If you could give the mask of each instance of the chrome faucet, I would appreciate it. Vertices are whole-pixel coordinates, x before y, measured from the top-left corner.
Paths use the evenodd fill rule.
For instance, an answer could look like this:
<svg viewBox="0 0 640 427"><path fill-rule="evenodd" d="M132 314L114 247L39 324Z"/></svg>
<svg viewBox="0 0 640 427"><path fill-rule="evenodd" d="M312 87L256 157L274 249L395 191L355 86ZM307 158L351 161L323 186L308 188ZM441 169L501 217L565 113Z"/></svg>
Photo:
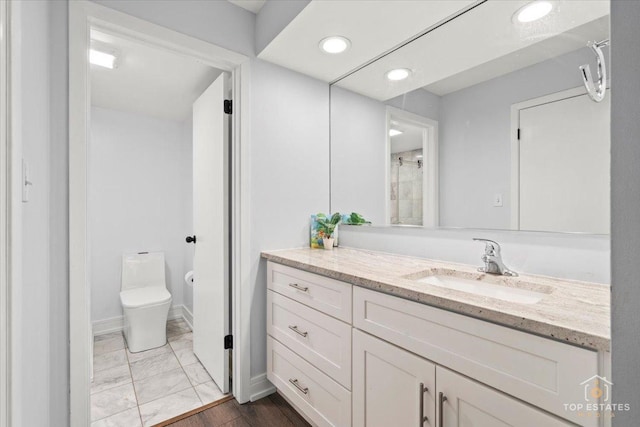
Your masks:
<svg viewBox="0 0 640 427"><path fill-rule="evenodd" d="M481 259L485 263L485 267L479 267L477 271L489 274L512 276L518 276L517 273L507 268L502 261L500 244L492 240L480 238L472 238L475 241L485 242L485 252Z"/></svg>

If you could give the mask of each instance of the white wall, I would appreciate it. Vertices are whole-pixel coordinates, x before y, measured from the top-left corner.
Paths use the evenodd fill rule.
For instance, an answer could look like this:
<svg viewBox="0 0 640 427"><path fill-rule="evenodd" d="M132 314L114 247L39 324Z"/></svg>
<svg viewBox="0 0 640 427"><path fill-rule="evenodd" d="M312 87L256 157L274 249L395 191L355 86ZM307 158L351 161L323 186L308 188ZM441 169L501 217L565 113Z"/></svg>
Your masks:
<svg viewBox="0 0 640 427"><path fill-rule="evenodd" d="M193 130L193 122L191 116L183 123L182 132L182 140L188 142L184 148L182 162L191 166L181 170L181 178L184 186L189 187L190 191L186 191L182 193L182 204L188 207L189 212L184 220L184 230L188 230L186 235L193 235L193 160L193 142L192 138ZM193 287L184 284L184 275L193 269L193 263L195 252L195 245L185 243L183 250L182 276L183 290L183 304L193 315Z"/></svg>
<svg viewBox="0 0 640 427"><path fill-rule="evenodd" d="M612 355L613 377L612 402L618 404L629 403L631 411L618 411L613 421L613 427L636 427L640 418L640 342L638 335L640 328L640 287L638 281L640 274L640 187L640 145L637 140L640 133L640 80L637 73L640 68L640 51L637 44L640 39L640 1L612 1L611 6L611 60L612 89L610 93L612 105L612 279Z"/></svg>
<svg viewBox="0 0 640 427"><path fill-rule="evenodd" d="M309 223L311 214L329 210L329 154L328 149L329 127L328 111L329 89L327 84L300 74L256 59L252 63L252 82L251 201L251 246L253 295L251 306L251 372L253 377L266 372L266 262L260 259L260 252L264 250L306 246L309 244Z"/></svg>
<svg viewBox="0 0 640 427"><path fill-rule="evenodd" d="M20 48L22 64L20 93L22 104L22 124L20 130L23 146L23 157L28 163L33 185L30 190L29 202L22 205L22 282L20 286L21 301L17 301L22 318L17 343L19 360L16 361L20 369L16 379L19 388L17 422L24 426L49 425L50 414L49 397L51 364L48 356L50 347L49 334L51 280L49 276L50 208L50 166L49 162L50 130L50 65L49 60L50 6L39 2L23 2L20 6L22 15L20 40L14 40Z"/></svg>
<svg viewBox="0 0 640 427"><path fill-rule="evenodd" d="M385 207L386 165L390 160L387 156L385 131L386 127L386 108L383 103L336 86L331 86L331 211L344 213L359 212L375 224L386 224Z"/></svg>
<svg viewBox="0 0 640 427"><path fill-rule="evenodd" d="M191 133L185 129L191 122L179 122L101 108L93 107L91 111L91 137L89 149L88 204L89 213L88 234L90 250L89 260L92 304L92 318L93 322L121 316L122 310L119 295L121 283L121 257L123 253L161 251L165 253L167 287L172 296L172 306L182 306L185 263L191 248L183 239L191 233L192 207L186 194L192 193L191 139L184 138Z"/></svg>
<svg viewBox="0 0 640 427"><path fill-rule="evenodd" d="M99 4L200 39L214 43L222 47L247 55L253 55L255 51L255 24L256 16L250 12L223 0L217 1L187 0L91 0Z"/></svg>
<svg viewBox="0 0 640 427"><path fill-rule="evenodd" d="M386 101L385 104L434 120L440 121L441 97L423 89L417 89Z"/></svg>
<svg viewBox="0 0 640 427"><path fill-rule="evenodd" d="M582 82L578 68L581 64L593 62L593 53L586 47L441 97L439 129L439 151L440 221L442 226L499 229L508 229L510 225L511 123L511 105L520 102L564 90L581 86ZM493 207L493 196L498 193L503 194L503 207Z"/></svg>
<svg viewBox="0 0 640 427"><path fill-rule="evenodd" d="M260 53L310 2L310 0L270 0L265 3L256 17L255 33L256 54Z"/></svg>

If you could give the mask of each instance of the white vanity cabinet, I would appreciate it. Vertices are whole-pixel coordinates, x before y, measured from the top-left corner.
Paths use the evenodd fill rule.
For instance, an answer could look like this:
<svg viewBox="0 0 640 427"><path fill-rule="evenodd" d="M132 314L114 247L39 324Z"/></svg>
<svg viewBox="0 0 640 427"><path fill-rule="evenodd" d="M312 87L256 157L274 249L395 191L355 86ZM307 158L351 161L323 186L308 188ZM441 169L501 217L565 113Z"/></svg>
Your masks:
<svg viewBox="0 0 640 427"><path fill-rule="evenodd" d="M354 329L353 334L353 425L360 427L416 426L435 426L436 365L407 351L360 331Z"/></svg>
<svg viewBox="0 0 640 427"><path fill-rule="evenodd" d="M575 424L570 423L454 372L430 362L409 352L354 328L353 338L353 427L417 426L460 427L466 426L483 427L515 426L528 427L567 427Z"/></svg>
<svg viewBox="0 0 640 427"><path fill-rule="evenodd" d="M543 411L454 372L439 366L436 369L436 379L437 383L436 394L438 426L447 427L504 427L508 426L521 427L569 427L575 424L560 419Z"/></svg>
<svg viewBox="0 0 640 427"><path fill-rule="evenodd" d="M268 262L267 324L268 340L267 377L311 422L321 426L360 427L390 426L477 427L522 426L570 426L601 427L609 424L606 420L566 410L565 403L584 402L584 381L606 372L596 352L434 307L278 264Z"/></svg>
<svg viewBox="0 0 640 427"><path fill-rule="evenodd" d="M599 373L597 352L573 346L415 302L354 286L353 326L421 356L439 365L455 371L535 406L584 426L594 427L600 425L596 417L582 417L580 413L565 410L564 403L584 402L584 388L581 383Z"/></svg>
<svg viewBox="0 0 640 427"><path fill-rule="evenodd" d="M267 377L287 399L311 421L317 425L342 427L351 425L352 329L352 285L292 268L268 262L267 317Z"/></svg>

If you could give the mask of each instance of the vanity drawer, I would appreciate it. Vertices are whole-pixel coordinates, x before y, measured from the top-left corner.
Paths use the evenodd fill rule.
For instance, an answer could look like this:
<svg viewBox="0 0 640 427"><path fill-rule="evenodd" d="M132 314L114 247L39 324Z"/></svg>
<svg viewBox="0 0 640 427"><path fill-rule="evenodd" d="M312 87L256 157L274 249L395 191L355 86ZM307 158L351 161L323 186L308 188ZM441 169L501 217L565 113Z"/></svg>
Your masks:
<svg viewBox="0 0 640 427"><path fill-rule="evenodd" d="M351 389L351 326L281 295L269 290L267 297L267 332L273 337L291 349L296 353L347 388Z"/></svg>
<svg viewBox="0 0 640 427"><path fill-rule="evenodd" d="M579 385L598 373L598 358L596 352L576 347L462 315L366 289L354 287L354 326L415 353L436 363L449 368L562 417L585 426L598 426L598 419L579 417L577 412L565 411L564 403L585 403L584 386Z"/></svg>
<svg viewBox="0 0 640 427"><path fill-rule="evenodd" d="M351 324L352 314L352 285L322 276L274 263L268 261L268 288L308 306Z"/></svg>
<svg viewBox="0 0 640 427"><path fill-rule="evenodd" d="M267 377L277 388L286 397L318 426L336 426L343 427L351 425L351 393L283 345L271 337L267 337Z"/></svg>

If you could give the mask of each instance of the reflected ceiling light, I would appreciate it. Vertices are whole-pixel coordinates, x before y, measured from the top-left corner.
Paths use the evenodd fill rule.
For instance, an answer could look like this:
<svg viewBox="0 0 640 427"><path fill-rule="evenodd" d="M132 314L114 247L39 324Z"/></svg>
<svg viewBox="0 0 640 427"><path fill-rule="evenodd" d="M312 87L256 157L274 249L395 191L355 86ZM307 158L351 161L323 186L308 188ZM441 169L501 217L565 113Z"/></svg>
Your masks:
<svg viewBox="0 0 640 427"><path fill-rule="evenodd" d="M116 57L114 54L108 53L93 49L90 49L89 59L91 64L92 64L107 68L112 69L116 67Z"/></svg>
<svg viewBox="0 0 640 427"><path fill-rule="evenodd" d="M389 136L392 137L403 134L403 131L402 131L395 129L390 129L389 132Z"/></svg>
<svg viewBox="0 0 640 427"><path fill-rule="evenodd" d="M394 81L398 81L406 79L411 73L411 70L410 70L406 68L398 68L400 69L395 69L391 70L386 73L386 78L389 80Z"/></svg>
<svg viewBox="0 0 640 427"><path fill-rule="evenodd" d="M341 53L347 50L351 45L350 40L344 37L340 36L331 36L325 38L321 40L319 45L322 51L332 54L336 54Z"/></svg>
<svg viewBox="0 0 640 427"><path fill-rule="evenodd" d="M553 7L552 3L548 1L537 0L530 3L522 7L516 11L513 17L514 22L527 23L532 22L538 20L542 18L550 13Z"/></svg>

